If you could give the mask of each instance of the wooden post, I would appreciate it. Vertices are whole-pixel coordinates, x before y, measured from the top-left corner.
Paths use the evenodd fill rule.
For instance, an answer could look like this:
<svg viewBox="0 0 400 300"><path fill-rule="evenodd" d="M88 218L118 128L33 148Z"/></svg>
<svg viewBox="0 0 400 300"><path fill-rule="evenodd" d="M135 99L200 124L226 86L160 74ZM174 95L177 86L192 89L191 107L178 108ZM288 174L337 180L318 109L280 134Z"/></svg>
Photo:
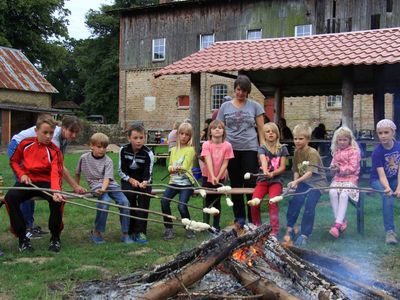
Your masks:
<svg viewBox="0 0 400 300"><path fill-rule="evenodd" d="M396 139L399 139L400 137L400 89L396 89L393 95L393 120L397 127L397 132L396 130L397 135Z"/></svg>
<svg viewBox="0 0 400 300"><path fill-rule="evenodd" d="M342 69L342 125L347 127L353 130L353 108L354 104L353 97L354 93L353 70L353 66L347 66Z"/></svg>
<svg viewBox="0 0 400 300"><path fill-rule="evenodd" d="M277 125L279 120L281 118L282 112L282 96L281 89L280 87L276 87L274 95L274 121Z"/></svg>
<svg viewBox="0 0 400 300"><path fill-rule="evenodd" d="M384 65L376 65L378 66L374 66L374 86L373 99L374 121L374 126L379 120L384 119L385 113L384 92Z"/></svg>
<svg viewBox="0 0 400 300"><path fill-rule="evenodd" d="M193 144L198 154L200 150L200 83L201 73L191 73L191 79L190 102L190 119L192 123L193 129Z"/></svg>

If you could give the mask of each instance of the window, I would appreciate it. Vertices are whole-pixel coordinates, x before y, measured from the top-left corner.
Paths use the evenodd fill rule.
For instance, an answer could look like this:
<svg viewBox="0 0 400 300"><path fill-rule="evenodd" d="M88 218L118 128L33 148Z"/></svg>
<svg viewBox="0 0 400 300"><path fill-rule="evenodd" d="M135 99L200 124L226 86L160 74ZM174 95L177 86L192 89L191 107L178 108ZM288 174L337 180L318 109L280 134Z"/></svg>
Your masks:
<svg viewBox="0 0 400 300"><path fill-rule="evenodd" d="M306 24L308 25L301 25L295 26L295 36L298 37L303 36L307 36L312 35L312 25L310 24Z"/></svg>
<svg viewBox="0 0 400 300"><path fill-rule="evenodd" d="M255 29L253 30L248 30L247 33L247 40L254 40L261 39L262 37L262 30L260 29Z"/></svg>
<svg viewBox="0 0 400 300"><path fill-rule="evenodd" d="M177 103L178 109L188 109L190 106L190 99L188 95L181 95L177 97Z"/></svg>
<svg viewBox="0 0 400 300"><path fill-rule="evenodd" d="M227 85L221 84L216 84L218 85L213 85L211 88L211 101L212 99L211 105L212 107L211 108L212 110L217 109L219 109L223 102L224 102L224 98L227 94Z"/></svg>
<svg viewBox="0 0 400 300"><path fill-rule="evenodd" d="M166 40L165 38L162 38L158 39L153 39L152 46L152 60L155 61L161 61L165 60L166 47L165 49Z"/></svg>
<svg viewBox="0 0 400 300"><path fill-rule="evenodd" d="M372 31L374 29L379 29L380 27L380 14L374 14L376 15L371 15L371 27Z"/></svg>
<svg viewBox="0 0 400 300"><path fill-rule="evenodd" d="M212 44L214 43L214 34L203 34L205 35L200 35L200 50L204 49L208 47Z"/></svg>
<svg viewBox="0 0 400 300"><path fill-rule="evenodd" d="M326 105L327 109L341 109L342 107L342 96L340 95L329 95L331 96L327 96L327 100Z"/></svg>

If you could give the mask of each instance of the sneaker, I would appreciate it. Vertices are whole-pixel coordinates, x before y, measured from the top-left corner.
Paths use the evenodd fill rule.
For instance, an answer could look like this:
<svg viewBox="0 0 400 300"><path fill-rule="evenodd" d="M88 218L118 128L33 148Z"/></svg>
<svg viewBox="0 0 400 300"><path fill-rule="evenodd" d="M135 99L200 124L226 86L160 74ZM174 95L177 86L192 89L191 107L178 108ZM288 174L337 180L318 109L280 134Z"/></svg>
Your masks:
<svg viewBox="0 0 400 300"><path fill-rule="evenodd" d="M191 239L195 238L195 234L194 234L193 230L187 229L185 233L185 235L187 239Z"/></svg>
<svg viewBox="0 0 400 300"><path fill-rule="evenodd" d="M43 229L39 226L36 226L32 228L33 233L40 235L48 234L50 232L42 230Z"/></svg>
<svg viewBox="0 0 400 300"><path fill-rule="evenodd" d="M136 236L135 242L139 243L140 244L147 244L148 242L146 235L143 233L138 233Z"/></svg>
<svg viewBox="0 0 400 300"><path fill-rule="evenodd" d="M33 231L35 230L32 229L27 229L26 233L26 237L30 239L41 239L42 237L43 236Z"/></svg>
<svg viewBox="0 0 400 300"><path fill-rule="evenodd" d="M93 242L93 243L97 244L101 244L105 243L105 242L104 238L100 235L96 235L92 230L90 233L91 239Z"/></svg>
<svg viewBox="0 0 400 300"><path fill-rule="evenodd" d="M170 240L175 238L175 234L172 228L166 228L164 232L164 240Z"/></svg>
<svg viewBox="0 0 400 300"><path fill-rule="evenodd" d="M340 234L340 226L339 228L335 225L331 227L329 231L329 232L333 237L338 238Z"/></svg>
<svg viewBox="0 0 400 300"><path fill-rule="evenodd" d="M24 239L19 241L19 250L21 253L24 252L32 252L33 250L33 248L31 244L30 239L25 237Z"/></svg>
<svg viewBox="0 0 400 300"><path fill-rule="evenodd" d="M299 247L304 246L307 244L308 237L304 235L300 235L296 240L294 244Z"/></svg>
<svg viewBox="0 0 400 300"><path fill-rule="evenodd" d="M55 252L56 252L56 253L60 251L61 247L61 243L59 238L52 238L50 241L49 248L48 246L48 251Z"/></svg>
<svg viewBox="0 0 400 300"><path fill-rule="evenodd" d="M135 242L129 235L123 235L121 238L121 242L125 244L131 244Z"/></svg>
<svg viewBox="0 0 400 300"><path fill-rule="evenodd" d="M339 229L339 230L341 233L345 231L348 225L348 224L347 220L344 220Z"/></svg>
<svg viewBox="0 0 400 300"><path fill-rule="evenodd" d="M392 230L390 230L386 232L386 241L385 239L386 244L390 245L394 245L398 243L397 236L397 234Z"/></svg>

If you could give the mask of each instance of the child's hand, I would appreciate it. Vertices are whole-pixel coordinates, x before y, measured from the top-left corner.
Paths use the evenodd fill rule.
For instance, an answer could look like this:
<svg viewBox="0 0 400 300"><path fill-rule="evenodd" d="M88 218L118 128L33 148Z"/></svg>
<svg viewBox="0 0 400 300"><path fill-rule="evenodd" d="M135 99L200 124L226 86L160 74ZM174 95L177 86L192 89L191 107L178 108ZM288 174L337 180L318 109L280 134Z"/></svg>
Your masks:
<svg viewBox="0 0 400 300"><path fill-rule="evenodd" d="M86 193L87 191L86 189L79 185L75 187L74 190L75 193L82 194Z"/></svg>
<svg viewBox="0 0 400 300"><path fill-rule="evenodd" d="M336 164L331 166L331 171L335 173L340 171L339 165Z"/></svg>
<svg viewBox="0 0 400 300"><path fill-rule="evenodd" d="M394 192L393 194L398 198L400 198L400 188L397 188Z"/></svg>
<svg viewBox="0 0 400 300"><path fill-rule="evenodd" d="M30 185L32 182L29 176L27 175L22 175L21 178L21 183L23 183L27 185Z"/></svg>
<svg viewBox="0 0 400 300"><path fill-rule="evenodd" d="M389 196L391 196L393 193L390 187L386 187L384 190L384 193L388 195Z"/></svg>
<svg viewBox="0 0 400 300"><path fill-rule="evenodd" d="M296 189L298 184L297 181L294 180L294 181L289 182L288 185L287 185L289 189Z"/></svg>
<svg viewBox="0 0 400 300"><path fill-rule="evenodd" d="M141 183L139 183L139 187L142 189L146 189L147 187L148 181L144 181Z"/></svg>
<svg viewBox="0 0 400 300"><path fill-rule="evenodd" d="M95 192L97 193L95 194L101 195L105 193L105 190L101 188L99 190L98 188Z"/></svg>
<svg viewBox="0 0 400 300"><path fill-rule="evenodd" d="M53 200L56 202L60 202L64 201L64 198L62 194L58 193L54 193L53 196Z"/></svg>
<svg viewBox="0 0 400 300"><path fill-rule="evenodd" d="M132 187L139 187L140 184L141 183L133 178L131 178L127 181L130 183Z"/></svg>
<svg viewBox="0 0 400 300"><path fill-rule="evenodd" d="M219 181L219 179L217 177L213 176L212 175L211 182L213 185L217 185Z"/></svg>

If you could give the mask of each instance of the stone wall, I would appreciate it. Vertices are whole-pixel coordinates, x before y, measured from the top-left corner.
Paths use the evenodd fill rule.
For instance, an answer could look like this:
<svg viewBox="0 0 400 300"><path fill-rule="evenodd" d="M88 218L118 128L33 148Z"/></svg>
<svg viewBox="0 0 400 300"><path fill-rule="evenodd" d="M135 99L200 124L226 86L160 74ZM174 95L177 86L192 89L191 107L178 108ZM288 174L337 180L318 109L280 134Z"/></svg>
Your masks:
<svg viewBox="0 0 400 300"><path fill-rule="evenodd" d="M115 144L119 145L127 143L126 135L123 129L117 124L98 124L85 122L81 122L83 123L83 129L73 144L84 145L89 144L89 140L92 135L97 132L101 132L105 134L109 137L111 144Z"/></svg>

